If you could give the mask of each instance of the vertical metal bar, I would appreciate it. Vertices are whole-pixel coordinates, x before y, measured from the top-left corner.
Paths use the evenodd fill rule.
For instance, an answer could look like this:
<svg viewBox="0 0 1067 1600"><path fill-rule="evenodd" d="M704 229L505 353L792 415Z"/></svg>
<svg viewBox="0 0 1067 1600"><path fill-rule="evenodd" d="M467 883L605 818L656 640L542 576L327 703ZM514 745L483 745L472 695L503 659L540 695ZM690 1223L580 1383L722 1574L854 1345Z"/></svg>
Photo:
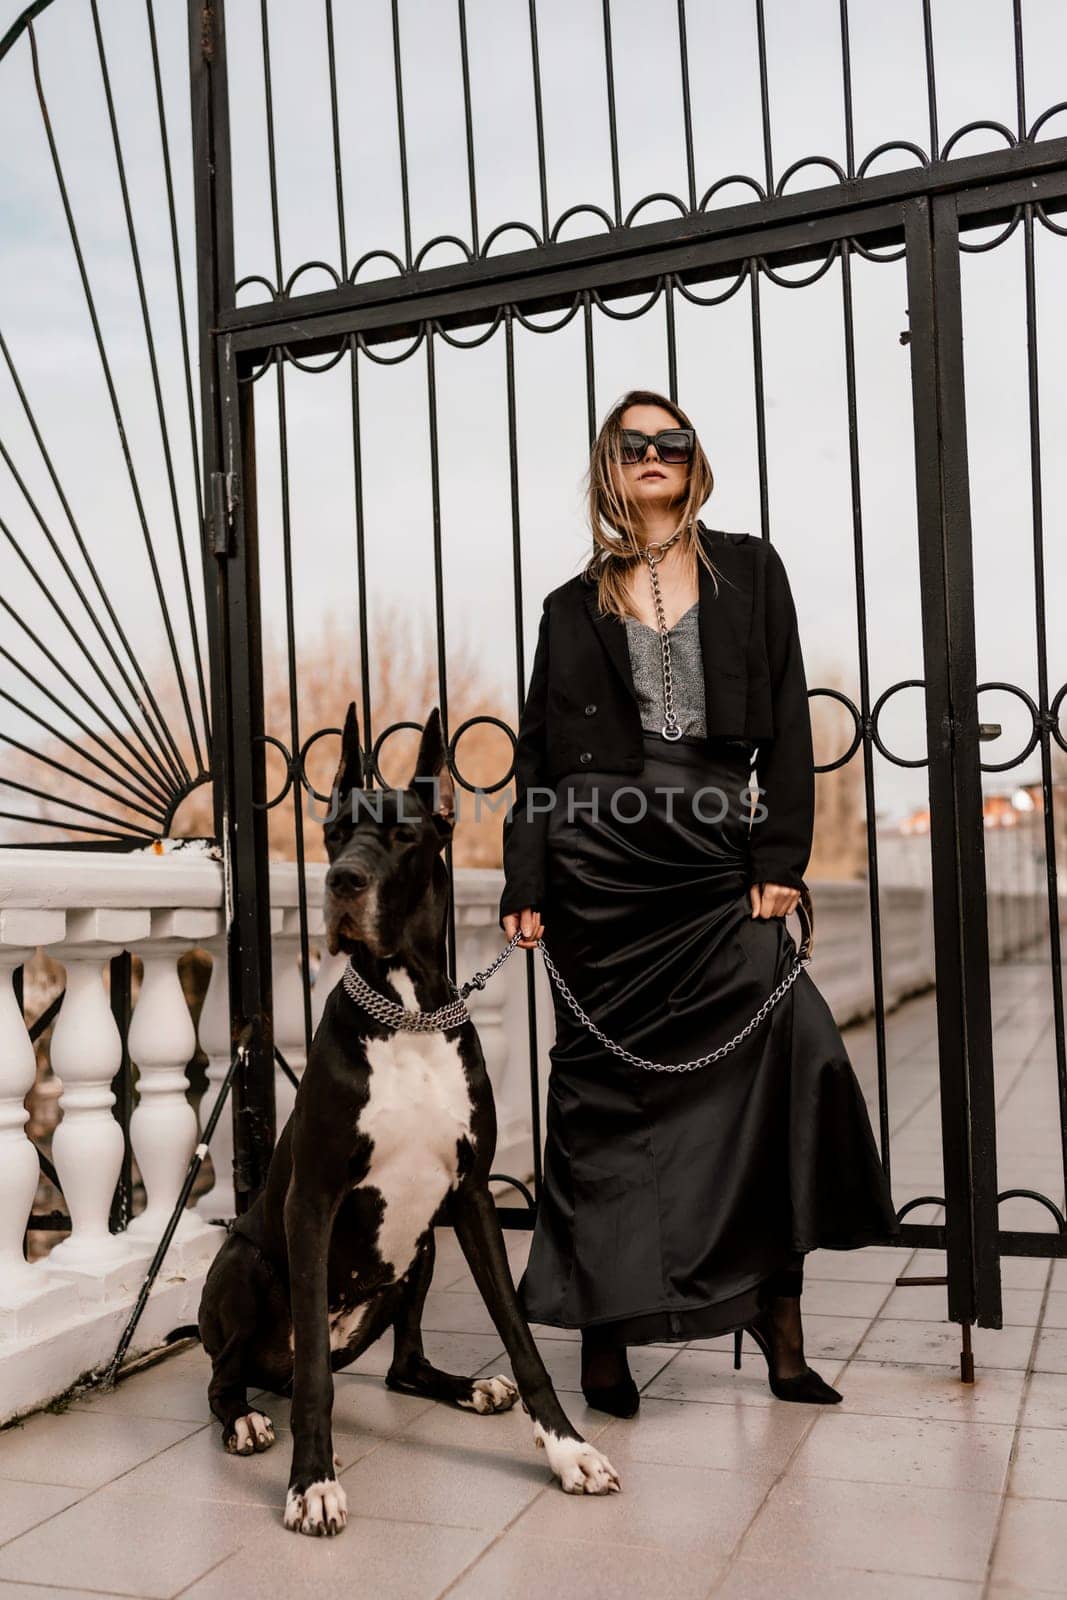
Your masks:
<svg viewBox="0 0 1067 1600"><path fill-rule="evenodd" d="M530 44L538 159L538 173L542 231L542 244L549 243L551 225L548 201L543 104L536 6L536 0L529 0Z"/></svg>
<svg viewBox="0 0 1067 1600"><path fill-rule="evenodd" d="M228 878L227 929L232 1037L235 1043L246 1038L249 1046L237 1070L234 1093L234 1178L237 1213L251 1205L263 1187L276 1138L272 970L262 665L253 383L238 384L229 338L218 341L225 471L235 473L239 449L240 498L234 507L233 550L219 561L227 566L228 699L227 711L231 748L224 855Z"/></svg>
<svg viewBox="0 0 1067 1600"><path fill-rule="evenodd" d="M617 119L614 78L614 68L610 0L602 0L603 35L612 178L614 217L616 227L622 226L622 208Z"/></svg>
<svg viewBox="0 0 1067 1600"><path fill-rule="evenodd" d="M332 142L340 260L342 278L347 279L348 273L343 173L340 140L335 41L332 0L325 0L325 14L328 54Z"/></svg>
<svg viewBox="0 0 1067 1600"><path fill-rule="evenodd" d="M525 698L526 686L520 492L518 466L517 431L517 409L513 310L508 306L505 316L506 380L510 492L512 531L512 558L517 687L517 728ZM526 983L534 1198L539 1201L543 1179L538 1030L536 1000L536 976L533 950L527 950L525 968Z"/></svg>
<svg viewBox="0 0 1067 1600"><path fill-rule="evenodd" d="M430 452L431 518L434 582L435 628L437 662L439 712L446 746L450 738L447 677L446 623L445 619L440 480L440 460L435 335L432 323L426 328L426 353L428 428ZM446 938L449 968L454 979L458 978L456 938L456 909L454 896L450 897ZM450 838L446 847L445 858L450 877L454 880L453 842Z"/></svg>
<svg viewBox="0 0 1067 1600"><path fill-rule="evenodd" d="M1001 1327L992 1036L977 708L971 535L963 378L962 320L956 203L952 196L929 201L925 196L906 206L907 254L930 801L936 985L945 1194L949 1318L962 1323Z"/></svg>
<svg viewBox="0 0 1067 1600"><path fill-rule="evenodd" d="M867 881L872 942L872 966L880 1154L886 1178L891 1182L891 1159L882 939L881 928L875 780L872 751L868 613L865 578L865 561L856 366L851 243L846 239L841 242L841 272L853 551L859 678L859 697L863 731L862 754L866 828Z"/></svg>
<svg viewBox="0 0 1067 1600"><path fill-rule="evenodd" d="M234 1097L235 1205L244 1212L262 1187L274 1142L274 1073L262 679L261 673L252 384L239 387L229 339L216 335L218 313L234 305L233 221L225 44L224 0L189 0L189 6L204 469L209 483L219 474L226 489L218 513L226 525L204 542L209 636L212 640L212 704L216 834L223 848L226 937L232 1038L243 1046Z"/></svg>
<svg viewBox="0 0 1067 1600"><path fill-rule="evenodd" d="M684 0L677 0L681 87L682 91L684 132L686 151L687 189L690 211L696 211L697 203L694 145L688 51L687 21Z"/></svg>
<svg viewBox="0 0 1067 1600"><path fill-rule="evenodd" d="M477 181L473 126L469 54L467 32L465 0L458 0L458 19L461 55L465 132L468 178L469 201L471 224L471 248L474 258L480 254L480 246L477 195Z"/></svg>
<svg viewBox="0 0 1067 1600"><path fill-rule="evenodd" d="M1041 773L1043 838L1046 869L1045 881L1053 1020L1052 1041L1055 1056L1060 1125L1061 1173L1067 1183L1067 1042L1064 1024L1063 958L1059 911L1058 874L1054 779L1052 765L1051 734L1055 722L1049 709L1049 680L1042 440L1041 395L1037 317L1037 298L1033 206L1024 205L1023 226L1029 445L1037 681ZM1022 869L1021 861L1012 881L1029 891L1035 875ZM1021 32L1018 44L1020 92L1022 96ZM1029 948L1019 950L1017 959L1029 959L1031 952ZM1029 846L1033 830L1026 824L1026 839ZM1028 904L1036 906L1036 896L1027 895ZM1026 114L1020 99L1020 117Z"/></svg>
<svg viewBox="0 0 1067 1600"><path fill-rule="evenodd" d="M128 1036L132 1005L132 958L129 950L112 957L109 964L110 978L110 1007L121 1037L123 1056L111 1086L115 1099L115 1115L123 1131L124 1147L122 1166L111 1205L109 1223L112 1233L125 1231L132 1214L132 1147L130 1139L130 1124L133 1107L132 1065L128 1048Z"/></svg>

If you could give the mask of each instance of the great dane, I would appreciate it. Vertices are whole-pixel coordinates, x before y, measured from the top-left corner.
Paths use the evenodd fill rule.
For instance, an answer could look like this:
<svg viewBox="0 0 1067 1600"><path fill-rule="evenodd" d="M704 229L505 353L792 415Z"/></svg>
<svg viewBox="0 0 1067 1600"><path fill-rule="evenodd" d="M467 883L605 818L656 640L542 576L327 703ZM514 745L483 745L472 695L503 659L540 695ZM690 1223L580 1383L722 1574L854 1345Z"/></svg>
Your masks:
<svg viewBox="0 0 1067 1600"><path fill-rule="evenodd" d="M270 1448L275 1438L270 1418L249 1405L249 1387L291 1395L292 1467L284 1515L285 1526L309 1535L336 1534L347 1522L346 1495L337 1477L332 1438L333 1372L348 1366L389 1328L395 1336L387 1386L483 1414L507 1410L520 1396L552 1472L569 1493L605 1494L621 1487L610 1461L580 1437L562 1409L516 1297L497 1213L487 1185L497 1140L494 1101L478 1036L470 1019L437 1031L413 1031L377 1020L341 982L328 996L289 1120L277 1141L263 1194L232 1226L206 1278L199 1316L201 1339L214 1364L208 1395L227 1450L239 1456ZM438 708L426 720L411 780L404 790L366 790L355 704L348 708L334 789L335 815L326 824L325 938L377 992L411 1010L431 1011L456 998L446 982L446 921L451 882L441 855L455 823L454 795ZM434 1221L443 1205L509 1357L516 1379L455 1376L434 1367L424 1354L420 1322L434 1266Z"/></svg>

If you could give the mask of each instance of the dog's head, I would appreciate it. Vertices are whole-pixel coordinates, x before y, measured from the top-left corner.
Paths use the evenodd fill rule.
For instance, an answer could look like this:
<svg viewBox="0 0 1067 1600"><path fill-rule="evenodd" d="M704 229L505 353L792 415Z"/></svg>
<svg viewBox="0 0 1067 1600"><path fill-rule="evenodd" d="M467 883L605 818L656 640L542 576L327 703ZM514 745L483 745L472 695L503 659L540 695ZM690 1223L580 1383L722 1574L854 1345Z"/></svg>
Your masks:
<svg viewBox="0 0 1067 1600"><path fill-rule="evenodd" d="M405 789L366 789L357 714L354 703L349 706L343 731L341 756L333 786L332 818L323 829L330 864L325 881L324 911L327 943L331 955L363 943L379 959L395 954L411 919L422 909L432 916L431 887L446 896L448 879L440 854L455 827L454 790L438 707L434 706L425 722L412 775Z"/></svg>

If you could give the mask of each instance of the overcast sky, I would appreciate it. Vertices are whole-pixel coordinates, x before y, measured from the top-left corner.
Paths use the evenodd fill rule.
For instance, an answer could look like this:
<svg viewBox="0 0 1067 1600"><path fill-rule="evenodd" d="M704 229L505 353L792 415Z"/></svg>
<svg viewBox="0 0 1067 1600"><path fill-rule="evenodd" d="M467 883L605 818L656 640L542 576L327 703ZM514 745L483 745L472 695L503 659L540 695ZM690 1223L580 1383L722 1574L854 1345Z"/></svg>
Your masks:
<svg viewBox="0 0 1067 1600"><path fill-rule="evenodd" d="M160 609L33 90L27 38L0 65L0 326L82 532L122 623L147 659L160 661ZM803 290L760 281L771 535L783 554L797 600L810 684L834 677L858 696L858 630L840 264ZM963 258L979 680L1006 680L1036 695L1035 596L1022 228L998 250ZM88 0L57 0L36 24L45 92L169 605L181 612L175 525ZM922 677L910 376L905 265L853 259L858 436L872 701L897 679ZM489 679L515 695L503 330L475 351L436 346L448 643L479 633ZM519 461L528 655L543 594L578 570L587 550L580 485L587 457L584 335L580 316L552 336L516 331ZM425 347L388 367L360 359L370 600L401 596L433 628L432 522ZM349 367L318 376L286 373L297 631L312 640L327 610L352 623L352 663L358 659ZM200 584L190 450L144 0L99 0L159 359L184 534L195 584ZM275 0L269 5L283 276L313 258L340 269L322 4ZM718 481L703 518L714 526L760 532L751 306L745 287L718 307L676 302L680 403L693 415ZM385 0L335 0L348 267L372 249L404 254L389 8ZM456 6L444 0L399 0L414 251L439 233L471 238ZM509 220L540 224L526 0L467 0L480 237ZM539 0L550 216L582 203L612 208L600 0ZM612 5L623 210L651 191L686 195L675 0L618 0ZM698 194L730 173L763 180L754 8L735 0L689 0L689 44ZM807 155L845 163L838 0L766 0L774 176ZM1035 227L1045 552L1052 692L1067 676L1065 495L1067 396L1066 240ZM850 0L856 159L888 139L930 147L919 0ZM933 0L940 141L974 118L1017 127L1010 0ZM276 278L267 176L259 0L228 0L238 274ZM184 3L155 0L188 311L196 334ZM629 386L667 387L663 303L629 322L594 314L597 418ZM284 626L277 398L273 374L256 388L265 618L275 634ZM1067 10L1059 0L1024 0L1028 122L1067 94ZM8 372L0 360L0 435L80 578L85 573ZM0 513L82 638L92 632L15 481L0 462ZM4 542L3 594L65 663L77 661L76 645ZM878 806L891 816L926 801L925 773L877 760ZM923 754L921 692L900 694L882 721L883 739L904 756ZM1025 721L1008 695L986 694L981 715L1007 731L986 753L1003 760L1023 741ZM60 679L5 613L0 642L50 686ZM4 687L43 707L43 694L4 665ZM3 705L0 731L32 741L32 724ZM977 132L956 153L1003 146L1002 136ZM1037 776L1035 759L990 787ZM790 189L825 182L817 168L798 174ZM439 246L426 265L457 260L456 247ZM875 171L913 163L900 153L882 158ZM338 716L351 685L339 663ZM566 237L600 226L577 217ZM3 0L4 27L22 8ZM1064 114L1045 133L1067 134ZM393 269L372 261L362 278ZM713 203L745 199L737 187Z"/></svg>

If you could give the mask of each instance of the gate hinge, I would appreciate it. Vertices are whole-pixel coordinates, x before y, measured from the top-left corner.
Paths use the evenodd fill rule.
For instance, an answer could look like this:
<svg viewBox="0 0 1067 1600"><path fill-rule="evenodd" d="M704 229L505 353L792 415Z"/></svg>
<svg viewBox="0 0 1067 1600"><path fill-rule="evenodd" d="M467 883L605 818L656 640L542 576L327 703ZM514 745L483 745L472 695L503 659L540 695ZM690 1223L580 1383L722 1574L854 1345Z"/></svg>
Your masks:
<svg viewBox="0 0 1067 1600"><path fill-rule="evenodd" d="M232 537L235 526L236 510L240 499L239 484L235 473L211 472L210 477L210 506L209 529L212 553L221 556L233 554L233 542Z"/></svg>

